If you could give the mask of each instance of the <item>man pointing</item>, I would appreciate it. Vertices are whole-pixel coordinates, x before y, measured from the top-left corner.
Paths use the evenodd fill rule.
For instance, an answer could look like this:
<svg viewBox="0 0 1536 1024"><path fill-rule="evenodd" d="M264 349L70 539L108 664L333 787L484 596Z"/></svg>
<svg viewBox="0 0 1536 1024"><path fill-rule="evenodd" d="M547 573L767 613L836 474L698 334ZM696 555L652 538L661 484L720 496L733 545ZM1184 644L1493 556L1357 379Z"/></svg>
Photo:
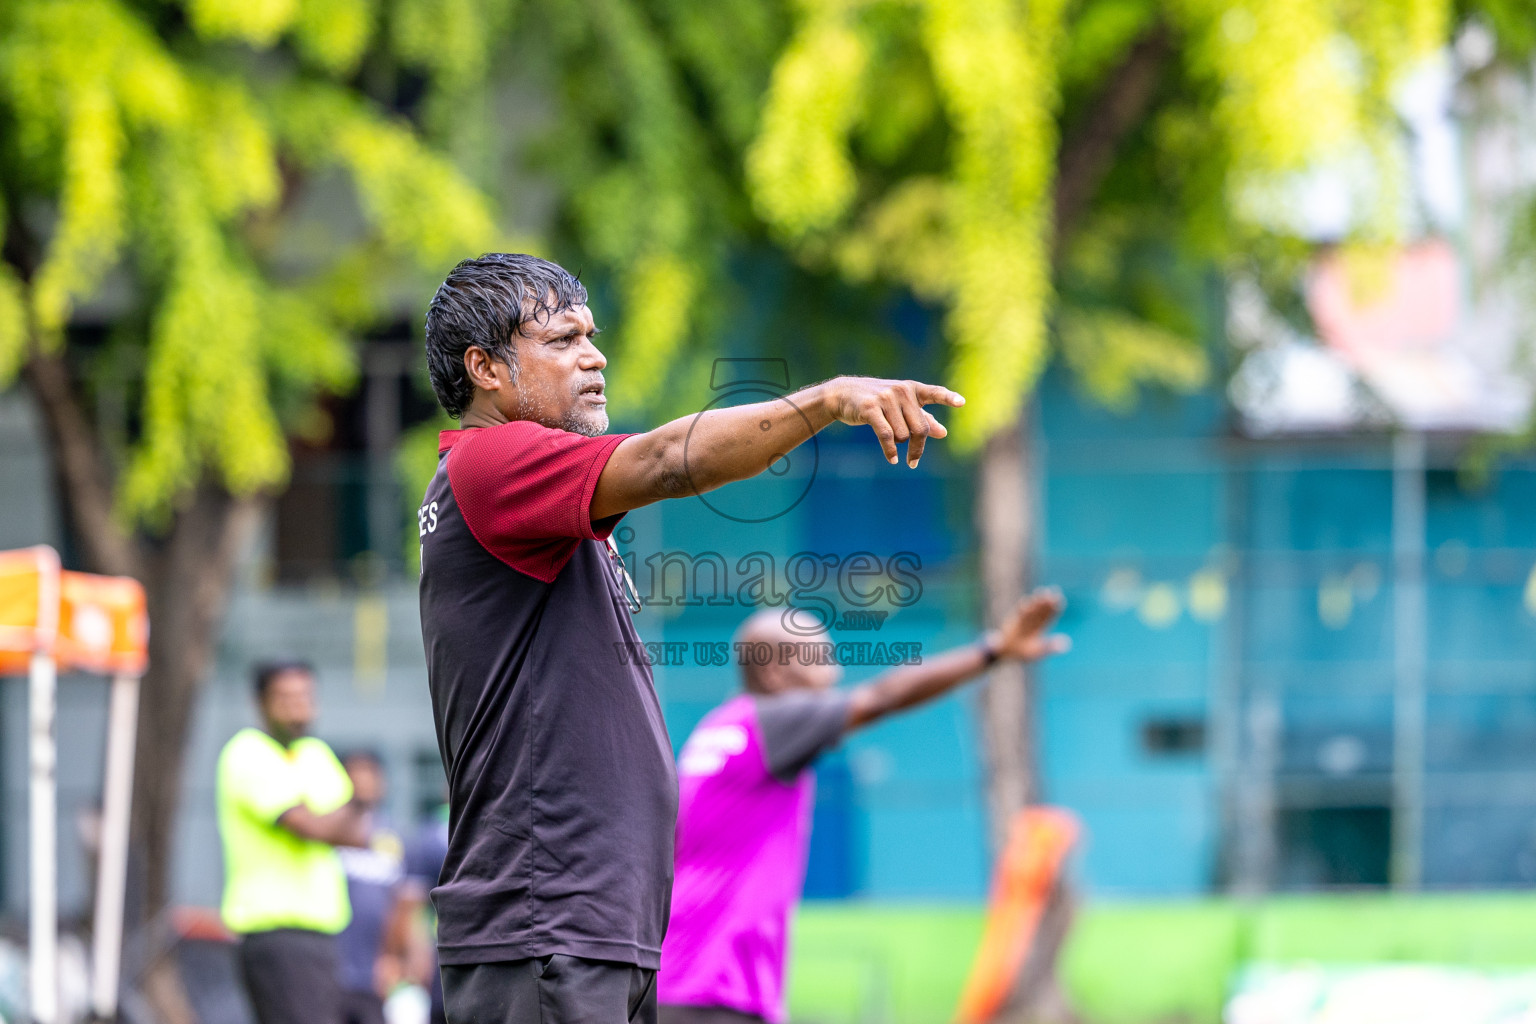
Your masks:
<svg viewBox="0 0 1536 1024"><path fill-rule="evenodd" d="M426 316L426 349L432 384L442 406L463 428L441 433L439 467L425 494L418 522L422 545L421 614L436 729L451 792L449 851L434 898L447 1015L452 1024L655 1021L655 976L668 917L678 783L649 667L615 653L640 643L627 610L632 587L608 537L625 512L665 499L685 497L753 476L833 421L869 426L893 465L904 442L908 465L916 466L928 438L946 435L924 404L961 405L964 399L945 388L908 381L838 378L774 401L708 411L635 435L608 435L603 355L584 287L561 267L529 255L493 254L459 264L440 287Z"/></svg>

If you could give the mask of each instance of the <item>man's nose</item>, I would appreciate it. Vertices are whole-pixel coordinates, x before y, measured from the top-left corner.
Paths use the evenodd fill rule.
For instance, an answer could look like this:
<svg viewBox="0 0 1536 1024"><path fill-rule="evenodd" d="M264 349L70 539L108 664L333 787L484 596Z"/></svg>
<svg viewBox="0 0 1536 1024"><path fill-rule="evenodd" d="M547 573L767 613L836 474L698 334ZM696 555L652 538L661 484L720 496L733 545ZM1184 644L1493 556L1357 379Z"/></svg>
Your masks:
<svg viewBox="0 0 1536 1024"><path fill-rule="evenodd" d="M603 354L589 338L584 343L580 358L580 364L583 369L601 370L606 367L606 358Z"/></svg>

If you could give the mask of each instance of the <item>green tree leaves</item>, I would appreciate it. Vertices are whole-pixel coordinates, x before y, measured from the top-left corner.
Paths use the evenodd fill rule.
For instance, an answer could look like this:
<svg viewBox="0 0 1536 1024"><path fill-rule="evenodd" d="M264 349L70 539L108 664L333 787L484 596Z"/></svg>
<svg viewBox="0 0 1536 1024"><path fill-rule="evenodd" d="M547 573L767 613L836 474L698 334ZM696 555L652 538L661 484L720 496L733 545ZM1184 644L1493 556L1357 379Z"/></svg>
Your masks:
<svg viewBox="0 0 1536 1024"><path fill-rule="evenodd" d="M1045 363L1044 318L1050 289L1049 212L1056 140L1057 70L1064 10L1059 0L928 0L915 18L874 16L870 6L828 0L807 4L799 29L775 69L759 134L748 156L748 178L759 213L790 240L814 243L829 232L841 236L830 243L842 268L861 278L879 272L947 304L946 327L955 350L950 384L972 399L955 417L958 439L973 444L1009 421ZM858 129L874 142L873 152L887 159L920 137L925 91L933 93L947 118L950 153L943 173L897 180L883 196L874 187L878 174L862 185L850 136ZM907 62L871 67L870 53L917 49L926 59L927 86L913 80L926 71ZM901 125L882 132L887 92L908 101L891 105ZM862 201L868 212L850 222L846 214Z"/></svg>
<svg viewBox="0 0 1536 1024"><path fill-rule="evenodd" d="M28 346L56 347L75 307L113 273L126 281L132 309L120 310L125 336L138 347L137 434L119 478L119 508L128 519L157 523L209 473L237 496L279 485L288 473L286 431L318 394L348 387L357 374L347 334L389 310L401 266L436 274L466 253L490 248L501 237L488 200L406 122L334 76L351 74L378 33L380 12L370 0L187 0L190 33L166 29L161 5L117 0L15 0L0 16L0 114L16 131L0 162L0 188L16 229L30 232L36 266L5 266L0 274L0 382L12 377ZM311 249L302 273L293 273L285 209L319 177L345 172L365 223L360 231Z"/></svg>
<svg viewBox="0 0 1536 1024"><path fill-rule="evenodd" d="M160 0L15 0L0 9L0 109L9 137L0 158L0 194L38 259L0 272L0 380L13 374L28 345L56 346L75 308L113 274L127 280L143 370L138 434L123 480L123 510L153 519L208 471L241 494L280 483L286 472L284 431L313 397L353 379L347 336L398 303L390 288L505 240L490 199L443 151L474 152L476 180L499 182L511 154L488 144L507 105L548 130L542 171L555 186L554 236L594 261L617 311L615 366L628 369L638 405L662 405L674 366L704 352L730 257L764 225L808 262L858 281L891 281L943 306L952 384L971 400L954 418L957 440L973 445L1012 421L1057 342L1093 392L1118 403L1143 379L1190 383L1196 364L1168 344L1180 329L1145 313L1145 302L1076 295L1052 221L1062 149L1103 113L1094 108L1139 40L1166 31L1174 55L1126 174L1150 219L1212 255L1251 251L1263 228L1232 214L1279 177L1362 138L1386 173L1394 166L1390 85L1409 63L1446 36L1449 0L776 0L179 0L183 21ZM294 264L295 202L337 175L348 181L361 225L315 244ZM1387 173L1369 237L1389 241L1397 205ZM419 76L421 97L391 110L408 75ZM511 71L542 83L508 98Z"/></svg>
<svg viewBox="0 0 1536 1024"><path fill-rule="evenodd" d="M747 156L747 173L759 214L794 240L833 226L854 200L858 183L847 137L863 107L863 81L869 55L867 47L844 4L830 3L810 15L775 66L759 134Z"/></svg>
<svg viewBox="0 0 1536 1024"><path fill-rule="evenodd" d="M757 212L810 261L828 260L854 279L886 278L944 304L952 357L949 383L970 400L954 417L956 441L973 446L1012 421L1048 359L1058 243L1052 216L1063 123L1093 145L1095 133L1131 131L1145 165L1137 181L1144 212L1172 236L1200 243L1208 257L1235 254L1270 226L1242 218L1247 196L1348 147L1367 147L1384 179L1369 236L1390 239L1400 205L1394 199L1396 136L1388 90L1412 61L1444 42L1449 20L1448 0L1078 0L802 0L794 36L776 63L758 134L747 155L747 181ZM1143 379L1193 387L1205 366L1160 323L1140 320L1133 303L1114 309L1100 303L1061 311L1060 340L1091 392L1120 405ZM1154 32L1170 34L1177 64L1154 90L1149 130L1096 124L1116 118L1116 79L1131 48ZM933 95L942 111L942 132L925 127L922 98Z"/></svg>

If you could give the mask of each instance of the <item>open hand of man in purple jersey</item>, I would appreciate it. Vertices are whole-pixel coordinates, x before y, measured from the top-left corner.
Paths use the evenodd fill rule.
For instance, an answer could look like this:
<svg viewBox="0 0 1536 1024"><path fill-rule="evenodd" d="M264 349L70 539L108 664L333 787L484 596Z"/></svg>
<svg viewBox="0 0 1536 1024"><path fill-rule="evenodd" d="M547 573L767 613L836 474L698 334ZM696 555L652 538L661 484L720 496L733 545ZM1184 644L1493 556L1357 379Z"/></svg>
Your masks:
<svg viewBox="0 0 1536 1024"><path fill-rule="evenodd" d="M785 1019L784 982L789 924L804 881L814 797L813 762L847 733L893 713L928 702L975 677L998 660L1034 661L1068 650L1068 638L1050 632L1064 605L1059 591L1044 588L1022 600L1000 626L977 643L891 670L866 683L846 690L835 689L842 670L828 655L833 645L787 630L784 609L766 609L751 616L737 632L737 642L767 644L778 654L765 665L742 664L744 692L708 714L684 745L679 759L680 799L672 912L658 982L661 1024L779 1024Z"/></svg>
<svg viewBox="0 0 1536 1024"><path fill-rule="evenodd" d="M623 591L622 564L605 544L623 513L663 499L687 497L756 475L833 422L869 426L886 460L916 466L928 439L945 437L945 428L924 406L964 404L959 394L915 381L840 377L765 403L707 410L636 435L607 435L606 358L594 342L599 332L580 281L554 263L524 255L490 254L455 266L432 300L426 319L426 356L434 392L462 429L441 432L439 466L419 508L421 619L436 730L449 785L450 845L433 898L447 1017L455 1024L560 1024L567 1021L650 1024L657 1013L655 981L671 891L677 788L669 740L647 664L620 654L640 646Z"/></svg>

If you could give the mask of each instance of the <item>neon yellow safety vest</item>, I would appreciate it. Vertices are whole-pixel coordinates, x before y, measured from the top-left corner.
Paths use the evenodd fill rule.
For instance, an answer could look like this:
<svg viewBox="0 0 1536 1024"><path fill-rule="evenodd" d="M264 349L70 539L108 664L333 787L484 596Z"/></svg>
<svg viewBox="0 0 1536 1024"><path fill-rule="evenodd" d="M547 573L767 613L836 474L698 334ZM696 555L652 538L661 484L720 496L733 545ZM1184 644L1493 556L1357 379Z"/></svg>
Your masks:
<svg viewBox="0 0 1536 1024"><path fill-rule="evenodd" d="M225 874L222 916L227 927L240 934L282 928L300 928L329 933L341 932L352 916L343 868L335 850L328 844L301 838L277 823L278 816L301 803L318 815L337 810L351 799L353 786L329 745L318 739L303 737L286 748L259 729L247 728L237 733L222 749L217 768L218 822L224 850Z"/></svg>

